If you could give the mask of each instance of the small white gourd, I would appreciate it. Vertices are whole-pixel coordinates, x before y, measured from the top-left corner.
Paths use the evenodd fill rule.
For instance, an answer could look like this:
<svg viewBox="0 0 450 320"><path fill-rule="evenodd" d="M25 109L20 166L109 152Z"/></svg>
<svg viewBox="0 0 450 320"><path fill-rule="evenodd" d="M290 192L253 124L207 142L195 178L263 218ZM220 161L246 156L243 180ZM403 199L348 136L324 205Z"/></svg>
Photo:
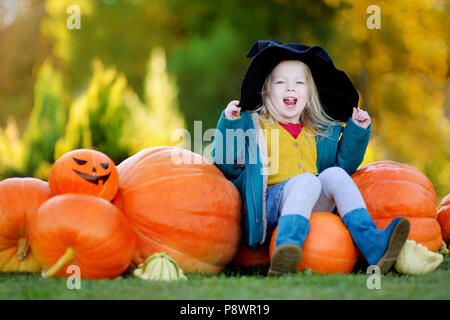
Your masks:
<svg viewBox="0 0 450 320"><path fill-rule="evenodd" d="M407 240L400 253L396 260L395 269L400 273L415 275L425 274L434 271L443 261L443 257L441 254L431 251L423 245L417 243L413 240Z"/></svg>

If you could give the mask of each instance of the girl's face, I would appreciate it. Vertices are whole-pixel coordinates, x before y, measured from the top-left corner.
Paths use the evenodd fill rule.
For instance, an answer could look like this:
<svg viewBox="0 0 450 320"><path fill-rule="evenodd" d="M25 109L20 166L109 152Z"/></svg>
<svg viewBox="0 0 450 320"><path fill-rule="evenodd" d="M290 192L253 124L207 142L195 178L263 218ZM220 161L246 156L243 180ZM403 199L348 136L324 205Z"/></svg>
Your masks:
<svg viewBox="0 0 450 320"><path fill-rule="evenodd" d="M307 103L308 98L308 94L306 73L304 69L304 65L300 62L295 60L286 60L279 63L273 70L268 79L268 98L283 120L283 123L299 123L299 118L303 111Z"/></svg>

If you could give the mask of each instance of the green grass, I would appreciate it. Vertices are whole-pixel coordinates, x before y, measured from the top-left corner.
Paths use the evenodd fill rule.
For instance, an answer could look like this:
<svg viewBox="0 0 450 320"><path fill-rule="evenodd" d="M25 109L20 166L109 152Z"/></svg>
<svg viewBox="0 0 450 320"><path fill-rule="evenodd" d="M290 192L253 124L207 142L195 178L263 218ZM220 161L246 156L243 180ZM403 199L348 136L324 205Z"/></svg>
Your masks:
<svg viewBox="0 0 450 320"><path fill-rule="evenodd" d="M196 274L188 274L188 281L165 282L146 281L133 277L129 272L112 280L81 280L81 289L68 289L64 278L43 279L39 274L11 273L0 273L0 299L134 299L153 299L200 300L207 299L228 300L255 299L259 300L272 299L278 300L285 299L293 300L302 299L450 299L450 255L446 255L443 262L436 271L420 276L413 276L398 274L394 270L381 277L381 289L368 289L366 285L367 280L370 275L360 270L351 274L318 275L308 271L287 275L277 278L269 278L265 276L267 268L259 267L243 269L235 268L228 268L218 276L208 276Z"/></svg>

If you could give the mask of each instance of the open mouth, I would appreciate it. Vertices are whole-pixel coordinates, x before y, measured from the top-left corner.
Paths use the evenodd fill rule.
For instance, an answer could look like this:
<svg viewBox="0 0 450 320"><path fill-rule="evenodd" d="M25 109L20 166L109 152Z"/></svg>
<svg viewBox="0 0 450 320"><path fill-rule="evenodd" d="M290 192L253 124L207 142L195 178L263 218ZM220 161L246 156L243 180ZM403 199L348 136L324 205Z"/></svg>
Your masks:
<svg viewBox="0 0 450 320"><path fill-rule="evenodd" d="M284 98L283 100L285 104L288 108L295 108L297 102L297 98L293 97L286 97L288 98Z"/></svg>
<svg viewBox="0 0 450 320"><path fill-rule="evenodd" d="M76 173L82 178L91 183L98 185L99 181L103 181L103 186L109 178L111 172L106 175L100 176L94 176L84 173L78 171L74 169L72 170Z"/></svg>

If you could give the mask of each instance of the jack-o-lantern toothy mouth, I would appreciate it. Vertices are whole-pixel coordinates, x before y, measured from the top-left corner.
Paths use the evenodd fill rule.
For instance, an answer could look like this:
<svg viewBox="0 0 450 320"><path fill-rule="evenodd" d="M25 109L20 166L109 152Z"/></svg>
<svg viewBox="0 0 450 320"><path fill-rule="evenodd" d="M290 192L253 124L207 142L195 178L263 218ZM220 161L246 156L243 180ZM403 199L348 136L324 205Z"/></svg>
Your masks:
<svg viewBox="0 0 450 320"><path fill-rule="evenodd" d="M81 172L78 171L74 169L72 170L79 175L82 178L91 183L98 185L99 181L103 181L103 186L109 178L111 172L106 175L100 176L94 176Z"/></svg>

